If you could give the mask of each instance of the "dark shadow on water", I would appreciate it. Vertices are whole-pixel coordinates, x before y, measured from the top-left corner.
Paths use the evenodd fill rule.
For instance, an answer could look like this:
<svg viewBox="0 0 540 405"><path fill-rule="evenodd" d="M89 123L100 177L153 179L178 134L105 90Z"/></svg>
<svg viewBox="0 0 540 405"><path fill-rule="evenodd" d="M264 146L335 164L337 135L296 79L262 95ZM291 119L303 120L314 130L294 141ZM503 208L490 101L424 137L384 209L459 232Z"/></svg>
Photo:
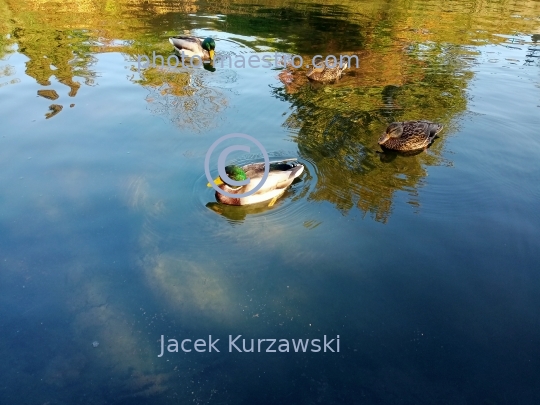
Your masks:
<svg viewBox="0 0 540 405"><path fill-rule="evenodd" d="M205 206L214 212L226 218L232 223L241 223L245 220L248 215L261 214L275 209L275 206L271 207L268 206L268 202L262 202L262 203L245 206L235 206L224 204L217 202L210 202Z"/></svg>
<svg viewBox="0 0 540 405"><path fill-rule="evenodd" d="M217 70L213 65L212 63L205 63L204 65L203 63L203 68L207 71L211 72L215 72Z"/></svg>

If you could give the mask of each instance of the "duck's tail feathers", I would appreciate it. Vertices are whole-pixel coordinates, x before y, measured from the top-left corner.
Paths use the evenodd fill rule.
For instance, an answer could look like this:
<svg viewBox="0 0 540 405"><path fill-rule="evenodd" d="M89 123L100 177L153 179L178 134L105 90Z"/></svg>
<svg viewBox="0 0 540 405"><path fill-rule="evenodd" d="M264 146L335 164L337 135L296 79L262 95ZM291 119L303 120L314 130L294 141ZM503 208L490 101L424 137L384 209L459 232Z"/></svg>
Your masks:
<svg viewBox="0 0 540 405"><path fill-rule="evenodd" d="M434 139L439 132L444 128L442 124L436 123L430 123L429 130L429 137L432 139Z"/></svg>
<svg viewBox="0 0 540 405"><path fill-rule="evenodd" d="M298 162L295 157L295 159L288 159L276 162L271 162L270 167L270 171L282 171L290 173L288 179L292 180L293 179L301 175L304 169L304 165Z"/></svg>
<svg viewBox="0 0 540 405"><path fill-rule="evenodd" d="M296 162L294 165L293 169L291 170L291 174L289 178L291 178L293 179L298 177L303 173L304 169L304 165L301 164Z"/></svg>

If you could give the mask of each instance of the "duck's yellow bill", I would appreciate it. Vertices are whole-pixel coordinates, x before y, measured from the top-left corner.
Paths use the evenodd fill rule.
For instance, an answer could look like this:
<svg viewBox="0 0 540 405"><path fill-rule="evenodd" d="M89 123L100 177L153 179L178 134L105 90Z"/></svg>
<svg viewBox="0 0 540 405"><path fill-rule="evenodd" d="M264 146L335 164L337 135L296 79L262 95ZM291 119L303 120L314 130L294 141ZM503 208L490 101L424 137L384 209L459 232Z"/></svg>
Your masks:
<svg viewBox="0 0 540 405"><path fill-rule="evenodd" d="M213 182L218 186L222 184L224 184L220 177L217 177ZM212 184L211 183L207 183L207 187L212 187Z"/></svg>
<svg viewBox="0 0 540 405"><path fill-rule="evenodd" d="M210 50L209 53L210 59L213 60L214 58L215 51L214 50Z"/></svg>

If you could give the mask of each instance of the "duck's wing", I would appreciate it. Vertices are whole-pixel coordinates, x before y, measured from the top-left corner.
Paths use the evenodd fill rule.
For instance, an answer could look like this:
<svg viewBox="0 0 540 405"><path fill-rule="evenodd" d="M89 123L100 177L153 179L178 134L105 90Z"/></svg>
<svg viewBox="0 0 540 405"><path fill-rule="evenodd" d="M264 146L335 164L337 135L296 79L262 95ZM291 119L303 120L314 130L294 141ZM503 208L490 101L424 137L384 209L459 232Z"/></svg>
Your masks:
<svg viewBox="0 0 540 405"><path fill-rule="evenodd" d="M432 138L433 138L443 129L443 125L442 125L438 123L430 122L426 122L428 123L428 127L427 131L429 132L429 137Z"/></svg>
<svg viewBox="0 0 540 405"><path fill-rule="evenodd" d="M418 121L418 124L421 128L421 132L425 134L429 139L433 138L441 131L443 127L441 124L429 121Z"/></svg>
<svg viewBox="0 0 540 405"><path fill-rule="evenodd" d="M196 53L202 53L203 49L201 40L199 38L182 36L177 36L169 38L169 42L175 47L179 49L184 49Z"/></svg>
<svg viewBox="0 0 540 405"><path fill-rule="evenodd" d="M265 194L274 190L283 190L292 184L293 180L301 174L304 168L301 164L292 170L286 171L271 171L267 179L262 188L258 190L255 194ZM252 178L248 189L251 189L258 185L261 179L262 178Z"/></svg>
<svg viewBox="0 0 540 405"><path fill-rule="evenodd" d="M297 158L288 158L290 159L285 159L273 161L270 161L270 172L275 171L286 171L291 169L297 165ZM245 165L242 168L246 174L248 178L261 177L264 175L264 168L265 162L259 163L253 163Z"/></svg>
<svg viewBox="0 0 540 405"><path fill-rule="evenodd" d="M402 139L415 138L434 138L436 134L442 130L443 126L440 124L429 121L411 121L407 122L400 123L403 128L403 132Z"/></svg>
<svg viewBox="0 0 540 405"><path fill-rule="evenodd" d="M295 162L296 159L283 161L275 162L270 163L270 172L262 188L257 191L256 194L263 194L276 189L285 189L291 184L296 177L300 176L304 169L302 164ZM264 174L264 163L258 163L256 164L248 165L244 167L247 177L251 180L245 191L252 189L258 185Z"/></svg>

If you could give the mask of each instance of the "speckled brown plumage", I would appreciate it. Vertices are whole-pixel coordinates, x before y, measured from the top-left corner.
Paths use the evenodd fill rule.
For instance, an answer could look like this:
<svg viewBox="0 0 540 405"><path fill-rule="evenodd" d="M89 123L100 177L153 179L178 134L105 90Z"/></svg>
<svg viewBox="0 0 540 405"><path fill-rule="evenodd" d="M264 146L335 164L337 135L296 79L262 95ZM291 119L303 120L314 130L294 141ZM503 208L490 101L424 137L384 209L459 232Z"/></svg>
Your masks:
<svg viewBox="0 0 540 405"><path fill-rule="evenodd" d="M321 67L313 67L307 74L308 79L313 81L322 82L328 82L336 80L340 78L343 72L348 66L347 62L344 62L340 68L339 63L336 67L330 68L325 65L325 63L320 63Z"/></svg>
<svg viewBox="0 0 540 405"><path fill-rule="evenodd" d="M379 138L378 143L385 148L400 151L412 151L427 148L433 141L436 136L443 128L442 124L422 120L417 121L395 122L388 126L385 133Z"/></svg>

